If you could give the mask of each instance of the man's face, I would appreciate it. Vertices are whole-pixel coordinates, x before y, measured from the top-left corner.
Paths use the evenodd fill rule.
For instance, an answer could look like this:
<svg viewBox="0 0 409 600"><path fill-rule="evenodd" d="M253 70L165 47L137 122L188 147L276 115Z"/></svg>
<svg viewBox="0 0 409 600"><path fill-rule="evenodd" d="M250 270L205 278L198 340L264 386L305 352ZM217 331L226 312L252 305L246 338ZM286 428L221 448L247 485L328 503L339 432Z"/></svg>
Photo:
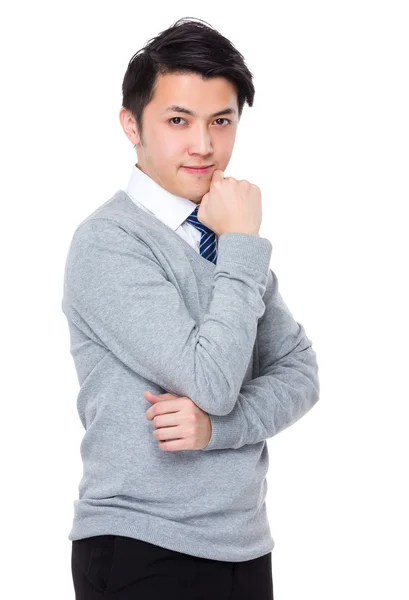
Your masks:
<svg viewBox="0 0 409 600"><path fill-rule="evenodd" d="M121 122L129 138L137 145L138 167L166 190L175 195L200 203L202 198L209 190L213 172L217 169L225 170L229 162L233 149L238 121L237 91L229 81L221 76L204 81L198 74L186 74L172 73L159 76L156 83L154 97L143 111L143 133L141 142L134 120L125 109L121 108ZM189 172L183 166L201 166L213 165L208 171L200 174ZM166 110L171 106L179 106L194 112L196 116L174 110ZM133 123L133 136L129 135L131 119ZM235 113L219 112L229 108L233 109Z"/></svg>

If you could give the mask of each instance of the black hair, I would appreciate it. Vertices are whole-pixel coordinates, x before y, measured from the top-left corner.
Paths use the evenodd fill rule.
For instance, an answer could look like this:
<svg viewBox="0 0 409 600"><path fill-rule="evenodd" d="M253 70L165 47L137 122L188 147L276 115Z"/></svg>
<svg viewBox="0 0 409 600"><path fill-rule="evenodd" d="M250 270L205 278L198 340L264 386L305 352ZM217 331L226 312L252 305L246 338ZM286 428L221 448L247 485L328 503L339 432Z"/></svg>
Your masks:
<svg viewBox="0 0 409 600"><path fill-rule="evenodd" d="M130 60L123 80L122 89L123 98L122 106L130 111L135 119L141 139L143 144L142 114L145 106L152 100L158 75L170 73L195 73L201 75L204 80L220 76L224 77L234 85L237 91L238 115L240 119L245 101L251 108L253 104L255 92L252 75L245 63L243 56L228 39L203 20L184 17L148 41Z"/></svg>

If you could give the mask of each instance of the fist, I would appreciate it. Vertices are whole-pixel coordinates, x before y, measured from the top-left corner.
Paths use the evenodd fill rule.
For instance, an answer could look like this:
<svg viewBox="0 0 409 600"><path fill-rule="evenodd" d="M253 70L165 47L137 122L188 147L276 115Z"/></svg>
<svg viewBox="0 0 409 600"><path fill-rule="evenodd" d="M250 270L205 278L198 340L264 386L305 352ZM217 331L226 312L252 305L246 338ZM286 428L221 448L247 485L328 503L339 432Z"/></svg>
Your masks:
<svg viewBox="0 0 409 600"><path fill-rule="evenodd" d="M235 232L258 235L262 218L261 193L260 189L257 185L250 183L246 180L237 180L232 177L225 178L222 170L215 170L212 177L209 192L203 196L197 216L200 221L211 229L219 236L224 233Z"/></svg>

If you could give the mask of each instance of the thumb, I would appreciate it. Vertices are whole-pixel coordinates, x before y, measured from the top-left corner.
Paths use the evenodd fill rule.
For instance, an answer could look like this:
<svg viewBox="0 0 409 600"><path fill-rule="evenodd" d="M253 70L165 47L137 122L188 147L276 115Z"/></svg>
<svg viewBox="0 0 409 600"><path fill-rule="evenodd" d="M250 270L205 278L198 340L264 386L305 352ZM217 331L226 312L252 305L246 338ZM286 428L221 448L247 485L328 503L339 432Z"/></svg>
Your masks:
<svg viewBox="0 0 409 600"><path fill-rule="evenodd" d="M149 391L144 391L143 393L145 397L145 399L149 401L150 402L156 402L160 400L160 398L156 395L152 393Z"/></svg>
<svg viewBox="0 0 409 600"><path fill-rule="evenodd" d="M221 181L224 179L224 171L220 170L221 169L216 169L213 173L212 179L211 181L211 185Z"/></svg>

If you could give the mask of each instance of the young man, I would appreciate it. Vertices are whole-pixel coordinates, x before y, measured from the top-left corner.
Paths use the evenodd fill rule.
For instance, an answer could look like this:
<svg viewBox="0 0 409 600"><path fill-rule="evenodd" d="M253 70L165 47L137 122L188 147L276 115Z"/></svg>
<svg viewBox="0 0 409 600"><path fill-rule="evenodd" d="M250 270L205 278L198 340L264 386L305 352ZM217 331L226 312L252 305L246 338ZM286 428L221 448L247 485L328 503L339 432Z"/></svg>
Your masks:
<svg viewBox="0 0 409 600"><path fill-rule="evenodd" d="M126 190L119 190L76 228L66 260L62 307L69 324L72 353L80 385L77 407L85 431L81 452L84 468L71 532L73 580L77 599L95 598L98 591L112 598L161 598L273 599L271 552L274 546L266 513L268 450L266 440L300 419L319 399L318 367L314 350L302 325L295 321L279 293L277 277L269 267L272 243L258 234L261 221L261 191L255 183L222 176L232 154L237 128L245 100L251 107L254 95L253 81L241 55L227 39L201 21L182 19L148 43L129 63L123 83L123 105L119 116L123 130L138 152Z"/></svg>

